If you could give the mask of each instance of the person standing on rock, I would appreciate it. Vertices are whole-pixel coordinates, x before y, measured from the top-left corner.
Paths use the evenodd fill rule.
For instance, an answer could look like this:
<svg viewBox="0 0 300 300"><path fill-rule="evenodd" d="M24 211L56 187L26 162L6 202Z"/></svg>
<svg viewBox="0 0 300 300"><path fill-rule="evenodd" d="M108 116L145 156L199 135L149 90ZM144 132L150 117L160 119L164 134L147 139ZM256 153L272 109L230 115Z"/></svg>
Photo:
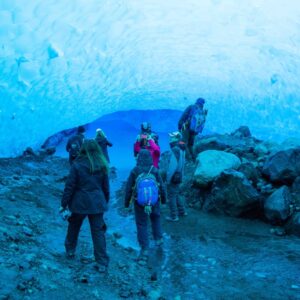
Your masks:
<svg viewBox="0 0 300 300"><path fill-rule="evenodd" d="M204 128L205 122L206 122L207 110L203 108L205 103L205 99L199 97L194 104L187 107L183 113L178 123L178 129L182 134L185 142L187 146L187 151L191 159L194 161L196 158L194 154L193 149L195 138L198 134L201 134Z"/></svg>
<svg viewBox="0 0 300 300"><path fill-rule="evenodd" d="M158 169L154 167L151 155L148 150L142 149L138 154L136 166L132 169L126 185L125 202L125 208L128 208L131 202L134 202L135 219L137 228L137 237L141 250L139 258L141 260L147 260L149 247L148 224L148 219L150 218L152 229L153 238L158 246L162 244L162 232L160 216L160 202L165 205L166 201L166 193L164 185Z"/></svg>
<svg viewBox="0 0 300 300"><path fill-rule="evenodd" d="M170 210L170 216L165 217L167 221L172 221L174 222L179 221L179 217L186 216L187 214L184 203L183 198L180 194L180 189L179 191L180 184L183 180L185 159L185 152L186 148L185 144L182 140L182 136L180 132L176 131L169 134L170 138L170 145L171 151L166 172L166 179L167 185L168 199Z"/></svg>
<svg viewBox="0 0 300 300"><path fill-rule="evenodd" d="M104 213L108 208L108 204L110 196L109 187L108 168L108 164L99 146L95 140L85 140L82 146L78 157L73 163L71 167L70 173L66 182L61 204L60 212L70 209L72 214L68 220L69 224L67 234L65 241L65 246L67 257L74 258L79 233L82 224L86 216L88 217L93 241L95 261L97 269L102 273L106 272L109 262L109 258L106 252L106 238L105 240L106 225L103 218Z"/></svg>
<svg viewBox="0 0 300 300"><path fill-rule="evenodd" d="M111 147L113 146L111 142L109 141L108 140L102 129L98 128L96 131L96 137L95 139L100 147L104 155L107 160L108 163L110 163L109 154L108 156L108 151L107 147Z"/></svg>
<svg viewBox="0 0 300 300"><path fill-rule="evenodd" d="M77 134L75 135L70 138L69 139L66 145L66 150L69 154L69 162L71 166L73 162L77 157L79 155L80 149L83 143L84 139L85 130L84 126L79 126L77 130Z"/></svg>

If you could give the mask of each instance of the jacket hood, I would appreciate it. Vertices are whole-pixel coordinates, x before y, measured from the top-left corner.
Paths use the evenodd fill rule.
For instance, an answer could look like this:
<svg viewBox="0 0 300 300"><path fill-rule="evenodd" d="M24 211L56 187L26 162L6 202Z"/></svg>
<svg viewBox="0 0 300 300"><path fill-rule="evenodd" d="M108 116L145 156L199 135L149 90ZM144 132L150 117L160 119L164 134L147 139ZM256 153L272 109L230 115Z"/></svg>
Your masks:
<svg viewBox="0 0 300 300"><path fill-rule="evenodd" d="M150 151L143 149L139 152L137 159L137 166L142 167L151 167L152 164L153 166L153 160Z"/></svg>

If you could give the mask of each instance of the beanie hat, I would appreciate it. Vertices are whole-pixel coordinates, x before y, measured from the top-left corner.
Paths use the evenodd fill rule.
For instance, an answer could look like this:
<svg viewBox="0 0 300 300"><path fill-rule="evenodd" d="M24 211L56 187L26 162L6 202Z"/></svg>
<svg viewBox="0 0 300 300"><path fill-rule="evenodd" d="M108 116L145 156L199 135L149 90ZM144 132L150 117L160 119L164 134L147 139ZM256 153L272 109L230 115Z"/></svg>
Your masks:
<svg viewBox="0 0 300 300"><path fill-rule="evenodd" d="M199 98L196 100L196 104L200 105L204 105L205 103L205 99L201 98Z"/></svg>
<svg viewBox="0 0 300 300"><path fill-rule="evenodd" d="M85 130L84 126L79 126L77 130L78 133L84 133L85 131Z"/></svg>

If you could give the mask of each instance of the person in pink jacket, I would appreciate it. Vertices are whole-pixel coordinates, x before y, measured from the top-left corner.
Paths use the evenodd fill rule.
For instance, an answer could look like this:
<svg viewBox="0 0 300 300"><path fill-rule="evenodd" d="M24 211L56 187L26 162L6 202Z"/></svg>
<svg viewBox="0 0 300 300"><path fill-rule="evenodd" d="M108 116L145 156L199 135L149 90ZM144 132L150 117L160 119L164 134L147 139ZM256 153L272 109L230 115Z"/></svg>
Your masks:
<svg viewBox="0 0 300 300"><path fill-rule="evenodd" d="M137 139L134 145L134 155L136 158L141 149L148 149L151 154L153 161L153 163L154 167L158 168L159 161L160 155L160 148L155 142L151 136L151 135L144 134L140 134Z"/></svg>

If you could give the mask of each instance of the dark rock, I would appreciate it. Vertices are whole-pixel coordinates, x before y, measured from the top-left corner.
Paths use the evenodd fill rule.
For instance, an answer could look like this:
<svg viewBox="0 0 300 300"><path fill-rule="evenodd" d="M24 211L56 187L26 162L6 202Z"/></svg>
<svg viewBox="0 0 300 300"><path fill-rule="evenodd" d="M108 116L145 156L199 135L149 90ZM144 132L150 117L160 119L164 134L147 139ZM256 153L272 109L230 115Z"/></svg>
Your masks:
<svg viewBox="0 0 300 300"><path fill-rule="evenodd" d="M286 230L288 234L293 234L299 237L300 237L300 212L296 212L287 223L285 227Z"/></svg>
<svg viewBox="0 0 300 300"><path fill-rule="evenodd" d="M85 284L89 282L89 276L86 274L82 274L79 279L79 280L81 283L85 283Z"/></svg>
<svg viewBox="0 0 300 300"><path fill-rule="evenodd" d="M246 126L241 126L232 133L231 134L231 135L239 137L251 137L251 133L249 128Z"/></svg>
<svg viewBox="0 0 300 300"><path fill-rule="evenodd" d="M24 234L30 237L33 236L33 232L32 229L28 228L30 227L24 226L22 228Z"/></svg>
<svg viewBox="0 0 300 300"><path fill-rule="evenodd" d="M296 206L299 206L300 204L300 176L296 178L292 186L292 196L294 203L295 201Z"/></svg>
<svg viewBox="0 0 300 300"><path fill-rule="evenodd" d="M239 168L238 171L244 174L247 178L247 179L251 181L256 185L260 176L260 174L258 170L256 169L252 163L242 163Z"/></svg>
<svg viewBox="0 0 300 300"><path fill-rule="evenodd" d="M259 200L260 198L258 193L248 180L243 173L233 170L226 170L215 180L213 184L211 196L207 199L209 203L205 203L205 208L208 210L215 210L224 214L237 217L242 216L257 210L259 206Z"/></svg>
<svg viewBox="0 0 300 300"><path fill-rule="evenodd" d="M56 152L56 148L54 147L49 147L44 150L46 150L46 154L48 155L52 155Z"/></svg>
<svg viewBox="0 0 300 300"><path fill-rule="evenodd" d="M263 174L273 182L280 184L292 184L296 177L300 175L300 148L295 149L291 149L280 151L273 155L269 156L264 164L263 169Z"/></svg>
<svg viewBox="0 0 300 300"><path fill-rule="evenodd" d="M31 147L27 147L25 151L23 151L23 156L36 156L36 155L32 148Z"/></svg>
<svg viewBox="0 0 300 300"><path fill-rule="evenodd" d="M273 223L280 223L286 220L289 216L290 212L291 196L289 190L287 186L283 186L266 199L264 205L264 212L267 219Z"/></svg>

